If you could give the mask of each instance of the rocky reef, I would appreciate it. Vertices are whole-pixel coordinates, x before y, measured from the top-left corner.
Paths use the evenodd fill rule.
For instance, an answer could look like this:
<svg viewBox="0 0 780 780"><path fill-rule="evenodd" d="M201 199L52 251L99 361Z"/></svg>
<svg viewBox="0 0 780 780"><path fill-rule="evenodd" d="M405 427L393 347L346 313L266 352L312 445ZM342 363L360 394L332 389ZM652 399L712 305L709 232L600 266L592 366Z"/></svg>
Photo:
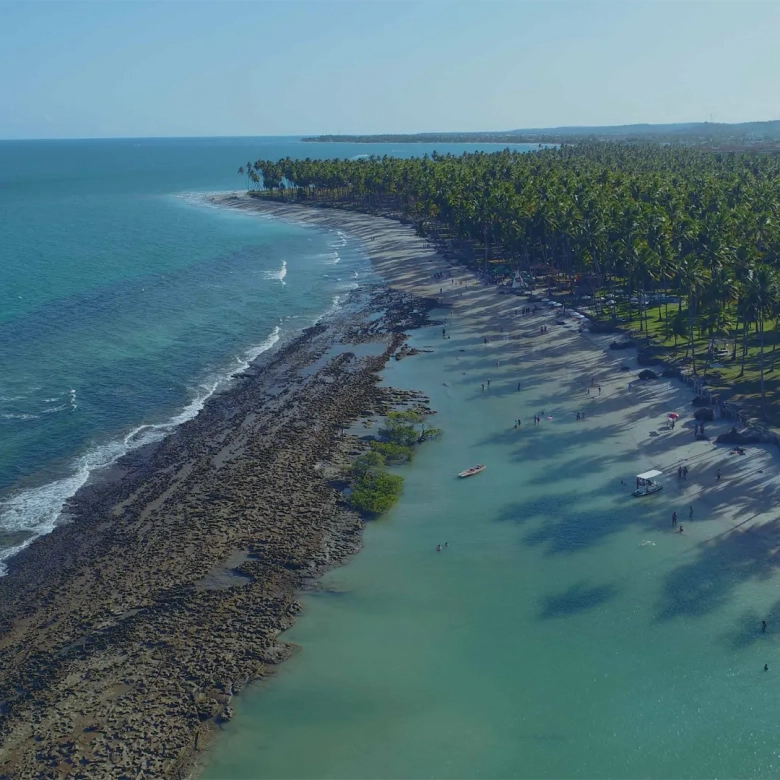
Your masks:
<svg viewBox="0 0 780 780"><path fill-rule="evenodd" d="M301 587L360 548L362 519L347 508L332 478L362 445L343 431L356 419L422 400L416 394L379 387L379 372L405 341L404 330L424 323L432 302L378 287L355 293L344 316L318 323L275 352L261 356L228 390L209 401L199 415L156 446L129 454L97 482L85 486L68 505L66 520L11 561L8 575L0 580L0 778L180 778L221 721L232 717L231 699L245 684L270 673L293 649L278 638L301 608L295 597ZM378 345L368 356L349 346L368 342Z"/></svg>

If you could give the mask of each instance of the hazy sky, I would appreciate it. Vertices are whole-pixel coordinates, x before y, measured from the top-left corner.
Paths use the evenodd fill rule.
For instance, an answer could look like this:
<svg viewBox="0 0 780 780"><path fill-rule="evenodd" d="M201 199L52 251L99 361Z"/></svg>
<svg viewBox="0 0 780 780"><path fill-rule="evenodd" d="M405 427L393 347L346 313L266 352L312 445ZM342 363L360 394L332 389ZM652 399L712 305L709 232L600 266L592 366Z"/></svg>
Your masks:
<svg viewBox="0 0 780 780"><path fill-rule="evenodd" d="M496 130L532 127L713 120L727 122L780 118L780 2L587 1L554 2L396 2L328 0L317 2L65 2L0 2L0 138L225 135Z"/></svg>

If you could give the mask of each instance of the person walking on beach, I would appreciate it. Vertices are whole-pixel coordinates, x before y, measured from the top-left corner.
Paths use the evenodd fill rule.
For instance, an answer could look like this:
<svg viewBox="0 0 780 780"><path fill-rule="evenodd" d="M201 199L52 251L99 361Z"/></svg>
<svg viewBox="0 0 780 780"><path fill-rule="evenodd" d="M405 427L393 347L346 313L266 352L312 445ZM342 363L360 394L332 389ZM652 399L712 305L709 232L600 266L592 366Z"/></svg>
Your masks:
<svg viewBox="0 0 780 780"><path fill-rule="evenodd" d="M519 392L521 388L521 384L519 381L517 385L517 389Z"/></svg>
<svg viewBox="0 0 780 780"><path fill-rule="evenodd" d="M692 504L689 508L689 520L692 520L693 516L693 509Z"/></svg>
<svg viewBox="0 0 780 780"><path fill-rule="evenodd" d="M717 471L716 480L716 482L719 482L721 479L721 470L720 467Z"/></svg>
<svg viewBox="0 0 780 780"><path fill-rule="evenodd" d="M672 517L672 525L673 527L677 525L677 515L676 511L674 511Z"/></svg>
<svg viewBox="0 0 780 780"><path fill-rule="evenodd" d="M682 478L682 466L679 466L678 469L678 480L681 480Z"/></svg>
<svg viewBox="0 0 780 780"><path fill-rule="evenodd" d="M683 479L687 480L688 469L687 465L683 467Z"/></svg>
<svg viewBox="0 0 780 780"><path fill-rule="evenodd" d="M598 395L602 394L601 393L601 389L602 389L600 385L598 387Z"/></svg>

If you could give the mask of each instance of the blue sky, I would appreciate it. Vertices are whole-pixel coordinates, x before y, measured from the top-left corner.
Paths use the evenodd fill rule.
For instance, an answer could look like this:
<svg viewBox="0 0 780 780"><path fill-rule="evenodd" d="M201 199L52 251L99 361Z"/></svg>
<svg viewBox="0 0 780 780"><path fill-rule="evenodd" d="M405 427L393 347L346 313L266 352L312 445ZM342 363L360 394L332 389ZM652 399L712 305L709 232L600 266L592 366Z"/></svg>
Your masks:
<svg viewBox="0 0 780 780"><path fill-rule="evenodd" d="M729 122L780 118L780 2L616 2L583 0L530 2L382 2L378 0L301 2L61 2L0 2L0 138L256 135L491 130L535 127L713 120Z"/></svg>

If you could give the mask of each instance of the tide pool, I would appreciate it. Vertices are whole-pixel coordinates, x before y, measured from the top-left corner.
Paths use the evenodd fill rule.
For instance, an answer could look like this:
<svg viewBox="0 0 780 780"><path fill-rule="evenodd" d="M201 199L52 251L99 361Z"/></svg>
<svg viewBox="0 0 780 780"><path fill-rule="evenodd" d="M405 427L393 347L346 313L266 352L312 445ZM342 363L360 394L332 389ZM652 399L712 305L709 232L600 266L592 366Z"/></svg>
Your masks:
<svg viewBox="0 0 780 780"><path fill-rule="evenodd" d="M322 592L304 595L305 611L284 638L302 648L272 679L249 688L235 700L236 715L214 747L205 778L483 778L774 777L780 769L775 724L778 712L777 624L761 635L760 617L780 615L773 543L752 543L750 534L735 535L719 513L725 499L714 493L711 455L683 430L663 431L664 412L690 400L681 387L665 380L628 396L625 376L599 343L571 333L496 365L496 344L485 346L469 322L453 315L444 341L437 326L412 333L411 345L435 350L386 366L385 381L391 386L421 389L428 394L445 437L422 447L413 464L398 470L406 478L404 497L388 515L366 526L365 549L346 566L325 576ZM656 464L668 471L665 491L647 499L630 498L634 475ZM771 454L756 452L753 461L735 461L729 479L750 481L773 460ZM691 462L691 482L677 483L675 462L682 457ZM454 478L461 469L484 462L487 471L466 481ZM669 519L676 508L686 525L683 535L672 532ZM604 393L587 396L588 378L597 372ZM696 505L697 518L686 521L688 504ZM544 410L542 425L533 426L533 415Z"/></svg>

